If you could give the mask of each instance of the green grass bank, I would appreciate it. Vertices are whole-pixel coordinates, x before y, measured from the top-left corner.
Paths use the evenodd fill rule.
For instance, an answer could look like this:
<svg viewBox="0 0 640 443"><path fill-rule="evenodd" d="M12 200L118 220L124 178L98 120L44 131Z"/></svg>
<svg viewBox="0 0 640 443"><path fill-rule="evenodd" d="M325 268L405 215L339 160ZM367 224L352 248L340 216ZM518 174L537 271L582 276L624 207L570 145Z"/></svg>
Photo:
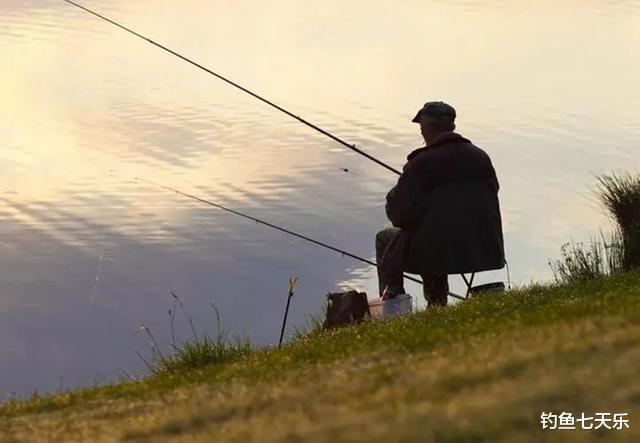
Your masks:
<svg viewBox="0 0 640 443"><path fill-rule="evenodd" d="M199 369L168 372L139 381L86 389L0 406L0 442L76 441L107 442L127 441L266 442L405 442L640 441L640 271L560 286L539 286L478 298L442 309L435 309L381 322L373 322L299 339L283 348L258 351L230 362ZM598 412L629 413L630 430L541 430L540 412L544 411L594 414Z"/></svg>

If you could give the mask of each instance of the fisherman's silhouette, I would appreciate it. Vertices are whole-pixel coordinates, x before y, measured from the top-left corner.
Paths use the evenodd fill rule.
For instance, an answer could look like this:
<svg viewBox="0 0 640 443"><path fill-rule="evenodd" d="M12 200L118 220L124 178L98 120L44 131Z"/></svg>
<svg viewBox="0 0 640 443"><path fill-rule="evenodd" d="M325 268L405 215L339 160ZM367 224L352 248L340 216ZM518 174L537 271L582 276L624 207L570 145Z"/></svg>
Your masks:
<svg viewBox="0 0 640 443"><path fill-rule="evenodd" d="M386 213L393 226L379 231L375 241L378 270L379 289L384 298L392 298L405 292L403 285L403 272L421 274L424 283L423 291L429 306L447 304L449 274L470 273L503 268L505 263L501 217L498 196L499 184L491 161L487 153L462 136L455 132L456 110L445 102L427 102L418 112L412 121L418 123L426 146L411 152L397 183L386 196Z"/></svg>

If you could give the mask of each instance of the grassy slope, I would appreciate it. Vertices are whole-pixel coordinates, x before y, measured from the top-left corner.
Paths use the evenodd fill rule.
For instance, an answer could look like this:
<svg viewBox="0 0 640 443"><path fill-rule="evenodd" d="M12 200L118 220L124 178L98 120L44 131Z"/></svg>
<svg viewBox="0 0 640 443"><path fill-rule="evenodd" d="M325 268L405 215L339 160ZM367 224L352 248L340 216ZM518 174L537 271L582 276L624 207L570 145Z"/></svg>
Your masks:
<svg viewBox="0 0 640 443"><path fill-rule="evenodd" d="M640 382L637 377L640 358L640 272L614 278L556 288L535 288L477 299L452 307L424 312L384 322L372 322L295 342L281 350L260 351L241 360L216 367L151 378L144 381L84 390L0 407L0 441L223 441L245 442L300 441L321 442L346 441L596 441L640 441ZM627 431L540 431L539 415L542 410L579 412L629 412L632 428Z"/></svg>

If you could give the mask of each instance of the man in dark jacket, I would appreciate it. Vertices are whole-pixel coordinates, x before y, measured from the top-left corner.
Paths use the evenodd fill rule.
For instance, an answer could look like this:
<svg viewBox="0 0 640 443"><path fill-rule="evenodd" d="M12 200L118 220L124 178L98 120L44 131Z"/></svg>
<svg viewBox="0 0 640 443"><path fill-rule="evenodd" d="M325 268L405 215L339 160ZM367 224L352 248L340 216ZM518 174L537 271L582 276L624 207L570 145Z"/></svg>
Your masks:
<svg viewBox="0 0 640 443"><path fill-rule="evenodd" d="M412 152L396 185L387 194L386 213L394 227L381 230L376 237L376 250L380 291L390 298L403 292L403 272L420 274L424 282L424 293L429 305L447 305L448 274L469 273L501 268L505 265L501 218L498 197L499 184L489 156L481 149L454 131L456 114L454 108L444 102L427 102L412 121L419 124L426 146Z"/></svg>

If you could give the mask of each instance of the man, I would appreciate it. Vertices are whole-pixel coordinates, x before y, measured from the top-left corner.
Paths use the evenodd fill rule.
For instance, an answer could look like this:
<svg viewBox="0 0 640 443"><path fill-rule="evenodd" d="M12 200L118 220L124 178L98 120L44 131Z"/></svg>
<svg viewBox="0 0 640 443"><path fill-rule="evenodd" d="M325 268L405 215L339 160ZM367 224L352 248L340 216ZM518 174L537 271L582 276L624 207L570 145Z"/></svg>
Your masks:
<svg viewBox="0 0 640 443"><path fill-rule="evenodd" d="M376 251L380 292L388 299L404 292L403 272L420 274L424 282L423 292L429 306L443 306L447 304L448 286L448 274L469 273L501 268L505 265L501 219L498 197L499 184L489 156L481 149L454 131L456 114L454 108L443 102L428 102L418 112L412 121L419 124L426 146L412 152L396 185L387 193L386 212L394 227L381 230L376 237Z"/></svg>

